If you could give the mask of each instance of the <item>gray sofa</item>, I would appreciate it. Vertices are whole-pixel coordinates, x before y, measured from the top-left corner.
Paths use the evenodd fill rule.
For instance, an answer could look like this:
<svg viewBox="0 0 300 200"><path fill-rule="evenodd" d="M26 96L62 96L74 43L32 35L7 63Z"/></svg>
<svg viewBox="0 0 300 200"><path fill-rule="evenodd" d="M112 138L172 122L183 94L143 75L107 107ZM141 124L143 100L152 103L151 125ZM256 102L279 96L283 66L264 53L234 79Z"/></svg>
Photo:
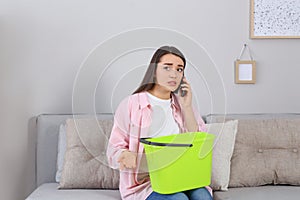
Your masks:
<svg viewBox="0 0 300 200"><path fill-rule="evenodd" d="M39 115L36 120L37 137L36 152L36 184L37 188L28 196L26 200L37 200L70 199L107 199L105 200L121 199L120 195L118 190L101 189L79 189L59 190L57 189L59 184L55 182L57 152L59 125L61 124L68 118L72 118L73 115L46 115ZM214 191L214 199L217 200L257 200L270 199L274 200L278 199L299 199L300 193L300 187L287 184L282 185L275 182L261 186L251 187L248 185L243 185L243 187L231 187L229 183L229 191ZM240 114L236 115L226 115L226 118L222 115L208 115L203 118L209 123L217 122L230 119L235 119L244 120L253 119L264 122L268 119L300 119L300 114ZM112 118L112 114L103 114L98 115L98 119L108 119ZM300 160L300 156L298 152L293 153L294 159ZM295 166L296 170L300 171L300 164L296 162ZM295 152L300 147L300 144L294 144L297 146L293 146ZM299 140L300 136L300 126L296 134ZM85 117L83 114L79 116Z"/></svg>

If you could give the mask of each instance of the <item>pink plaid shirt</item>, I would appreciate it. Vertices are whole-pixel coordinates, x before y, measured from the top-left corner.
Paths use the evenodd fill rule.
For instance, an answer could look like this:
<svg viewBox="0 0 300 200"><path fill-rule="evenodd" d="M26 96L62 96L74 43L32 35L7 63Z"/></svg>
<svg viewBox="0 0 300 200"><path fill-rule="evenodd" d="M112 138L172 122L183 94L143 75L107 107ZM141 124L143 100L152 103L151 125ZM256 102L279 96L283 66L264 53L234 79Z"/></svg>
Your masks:
<svg viewBox="0 0 300 200"><path fill-rule="evenodd" d="M142 200L147 198L151 194L152 190L149 178L146 173L145 160L143 154L144 150L143 145L139 142L139 138L146 137L152 120L151 117L151 106L148 100L148 96L144 91L130 96L122 101L116 111L114 118L114 124L109 141L107 150L108 162L111 167L115 169L119 169L119 164L117 161L122 151L127 150L137 153L137 167L134 169L127 169L120 172L120 183L119 188L123 200ZM174 119L178 124L181 132L187 132L187 130L184 126L184 119L176 95L173 95L171 103ZM194 111L195 116L198 123L198 131L206 131L205 125L200 115ZM211 188L207 186L206 188L212 193Z"/></svg>

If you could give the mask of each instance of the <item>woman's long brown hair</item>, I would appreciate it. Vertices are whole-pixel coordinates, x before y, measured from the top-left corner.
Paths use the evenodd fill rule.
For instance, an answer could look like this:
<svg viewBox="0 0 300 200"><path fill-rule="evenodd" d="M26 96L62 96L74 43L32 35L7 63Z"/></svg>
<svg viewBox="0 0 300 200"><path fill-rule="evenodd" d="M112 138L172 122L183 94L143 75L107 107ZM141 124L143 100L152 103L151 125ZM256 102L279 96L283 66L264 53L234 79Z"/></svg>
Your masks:
<svg viewBox="0 0 300 200"><path fill-rule="evenodd" d="M155 79L155 75L157 67L157 62L158 64L161 58L161 57L167 54L172 54L179 57L183 60L185 68L186 62L184 55L176 48L172 46L163 46L156 50L156 51L153 55L149 65L142 81L140 85L133 93L134 94L145 91L147 91L153 88L155 84L156 80Z"/></svg>

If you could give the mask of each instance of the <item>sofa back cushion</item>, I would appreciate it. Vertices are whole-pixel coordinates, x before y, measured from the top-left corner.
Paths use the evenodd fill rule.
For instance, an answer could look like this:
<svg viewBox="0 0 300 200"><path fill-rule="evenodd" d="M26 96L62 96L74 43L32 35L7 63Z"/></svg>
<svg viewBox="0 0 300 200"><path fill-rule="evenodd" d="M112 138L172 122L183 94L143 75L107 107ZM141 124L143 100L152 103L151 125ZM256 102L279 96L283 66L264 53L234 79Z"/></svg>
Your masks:
<svg viewBox="0 0 300 200"><path fill-rule="evenodd" d="M36 128L33 128L32 132L37 135L36 158L36 185L39 186L44 183L55 182L56 166L57 152L58 140L59 128L60 124L64 123L66 119L71 118L80 118L95 117L95 115L83 114L41 114L35 118L36 124ZM96 114L97 119L112 119L114 114L108 113L106 114Z"/></svg>
<svg viewBox="0 0 300 200"><path fill-rule="evenodd" d="M268 184L283 184L300 185L300 119L293 119L240 119L239 121L234 150L231 160L231 169L229 187L256 186Z"/></svg>
<svg viewBox="0 0 300 200"><path fill-rule="evenodd" d="M66 121L67 137L67 148L65 154L63 168L59 187L60 189L73 188L90 188L113 189L118 189L119 183L119 171L111 169L108 165L106 154L106 148L113 124L113 120L81 119L69 119Z"/></svg>

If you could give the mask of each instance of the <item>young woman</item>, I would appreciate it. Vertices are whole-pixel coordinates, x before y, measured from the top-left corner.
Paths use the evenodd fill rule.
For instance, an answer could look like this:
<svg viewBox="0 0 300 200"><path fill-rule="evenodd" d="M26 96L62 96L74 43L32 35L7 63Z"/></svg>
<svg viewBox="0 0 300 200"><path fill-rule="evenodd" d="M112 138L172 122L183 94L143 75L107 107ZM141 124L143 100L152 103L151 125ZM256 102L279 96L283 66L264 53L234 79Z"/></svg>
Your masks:
<svg viewBox="0 0 300 200"><path fill-rule="evenodd" d="M121 102L115 114L114 120L114 124L109 141L107 152L108 160L110 166L116 169L120 169L120 192L123 200L158 200L162 199L179 200L212 200L211 189L208 187L199 188L172 194L161 194L157 193L152 190L146 164L143 145L139 141L140 138L147 137L156 137L179 133L199 131L206 131L205 125L200 115L193 110L192 103L192 91L189 82L184 76L184 70L186 65L186 61L183 55L177 48L168 46L163 46L155 52L148 67L147 71L139 88L130 96ZM180 92L175 94L180 85ZM181 95L183 90L186 95ZM181 84L182 79L184 83Z"/></svg>

